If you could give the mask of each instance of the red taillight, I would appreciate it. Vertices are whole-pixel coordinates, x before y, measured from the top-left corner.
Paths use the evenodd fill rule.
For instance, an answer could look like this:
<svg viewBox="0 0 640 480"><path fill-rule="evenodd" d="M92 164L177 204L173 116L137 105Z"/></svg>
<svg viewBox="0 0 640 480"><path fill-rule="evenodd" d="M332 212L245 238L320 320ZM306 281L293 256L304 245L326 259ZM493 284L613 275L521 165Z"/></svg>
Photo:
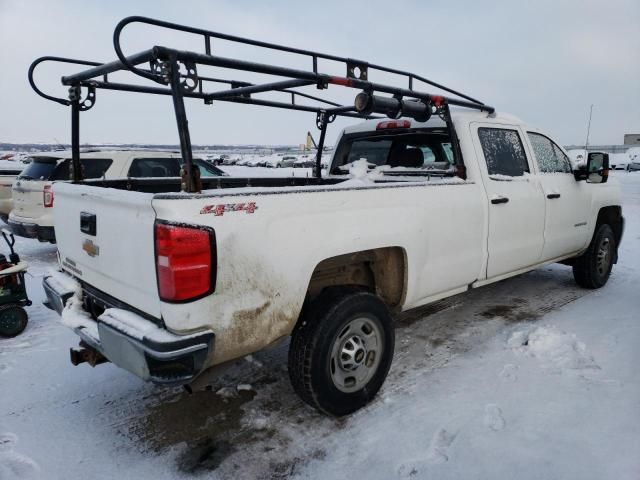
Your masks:
<svg viewBox="0 0 640 480"><path fill-rule="evenodd" d="M46 185L44 186L43 195L43 201L44 207L48 208L53 207L54 199L54 193L51 185Z"/></svg>
<svg viewBox="0 0 640 480"><path fill-rule="evenodd" d="M376 130L391 129L406 128L410 128L410 121L406 120L390 120L388 121L382 121L377 124Z"/></svg>
<svg viewBox="0 0 640 480"><path fill-rule="evenodd" d="M190 300L204 295L213 291L215 279L215 237L213 232L205 229L166 224L156 222L155 230L156 264L159 293L161 300L173 302Z"/></svg>

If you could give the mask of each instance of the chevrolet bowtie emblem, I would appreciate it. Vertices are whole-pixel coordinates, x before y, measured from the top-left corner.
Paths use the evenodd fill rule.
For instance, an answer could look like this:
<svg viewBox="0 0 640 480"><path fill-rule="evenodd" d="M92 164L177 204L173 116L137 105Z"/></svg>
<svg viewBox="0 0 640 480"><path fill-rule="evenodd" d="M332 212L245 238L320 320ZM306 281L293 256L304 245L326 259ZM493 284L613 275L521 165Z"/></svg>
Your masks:
<svg viewBox="0 0 640 480"><path fill-rule="evenodd" d="M89 256L94 257L99 255L99 246L94 244L92 240L88 239L86 239L83 243L82 248Z"/></svg>

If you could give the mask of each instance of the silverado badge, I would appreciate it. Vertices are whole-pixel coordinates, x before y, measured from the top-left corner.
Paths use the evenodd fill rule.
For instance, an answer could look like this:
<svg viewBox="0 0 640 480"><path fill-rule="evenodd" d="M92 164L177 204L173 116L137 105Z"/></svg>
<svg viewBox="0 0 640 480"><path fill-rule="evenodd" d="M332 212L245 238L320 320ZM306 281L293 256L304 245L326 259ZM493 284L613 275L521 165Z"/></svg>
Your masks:
<svg viewBox="0 0 640 480"><path fill-rule="evenodd" d="M94 257L99 255L99 246L94 244L92 240L91 239L87 239L82 243L82 248L89 256Z"/></svg>

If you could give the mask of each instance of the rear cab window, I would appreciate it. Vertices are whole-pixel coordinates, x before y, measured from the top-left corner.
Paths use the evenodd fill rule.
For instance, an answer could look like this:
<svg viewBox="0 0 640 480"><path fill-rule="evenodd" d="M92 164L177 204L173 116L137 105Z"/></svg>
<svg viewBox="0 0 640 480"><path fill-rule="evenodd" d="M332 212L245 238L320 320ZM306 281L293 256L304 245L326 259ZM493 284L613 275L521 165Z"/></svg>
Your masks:
<svg viewBox="0 0 640 480"><path fill-rule="evenodd" d="M478 135L485 159L489 176L493 180L509 180L513 177L521 177L531 172L529 166L521 138L517 130L500 128L480 127L478 130Z"/></svg>
<svg viewBox="0 0 640 480"><path fill-rule="evenodd" d="M442 174L453 174L453 156L450 140L447 132L441 129L423 130L408 130L402 133L392 132L367 132L344 135L337 146L331 173L337 175L342 175L346 173L350 164L364 158L372 167L382 167L385 175L401 175L408 170L415 174L431 175L435 172Z"/></svg>

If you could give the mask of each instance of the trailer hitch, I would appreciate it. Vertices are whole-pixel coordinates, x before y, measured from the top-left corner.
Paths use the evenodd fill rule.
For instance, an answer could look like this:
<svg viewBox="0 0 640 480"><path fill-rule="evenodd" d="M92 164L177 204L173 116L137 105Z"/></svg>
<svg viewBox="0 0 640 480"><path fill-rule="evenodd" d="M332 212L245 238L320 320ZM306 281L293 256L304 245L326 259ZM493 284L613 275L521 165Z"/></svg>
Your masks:
<svg viewBox="0 0 640 480"><path fill-rule="evenodd" d="M70 348L70 358L71 362L75 367L83 363L87 363L93 367L103 363L109 362L110 361L97 350L82 342L79 343L80 348Z"/></svg>

